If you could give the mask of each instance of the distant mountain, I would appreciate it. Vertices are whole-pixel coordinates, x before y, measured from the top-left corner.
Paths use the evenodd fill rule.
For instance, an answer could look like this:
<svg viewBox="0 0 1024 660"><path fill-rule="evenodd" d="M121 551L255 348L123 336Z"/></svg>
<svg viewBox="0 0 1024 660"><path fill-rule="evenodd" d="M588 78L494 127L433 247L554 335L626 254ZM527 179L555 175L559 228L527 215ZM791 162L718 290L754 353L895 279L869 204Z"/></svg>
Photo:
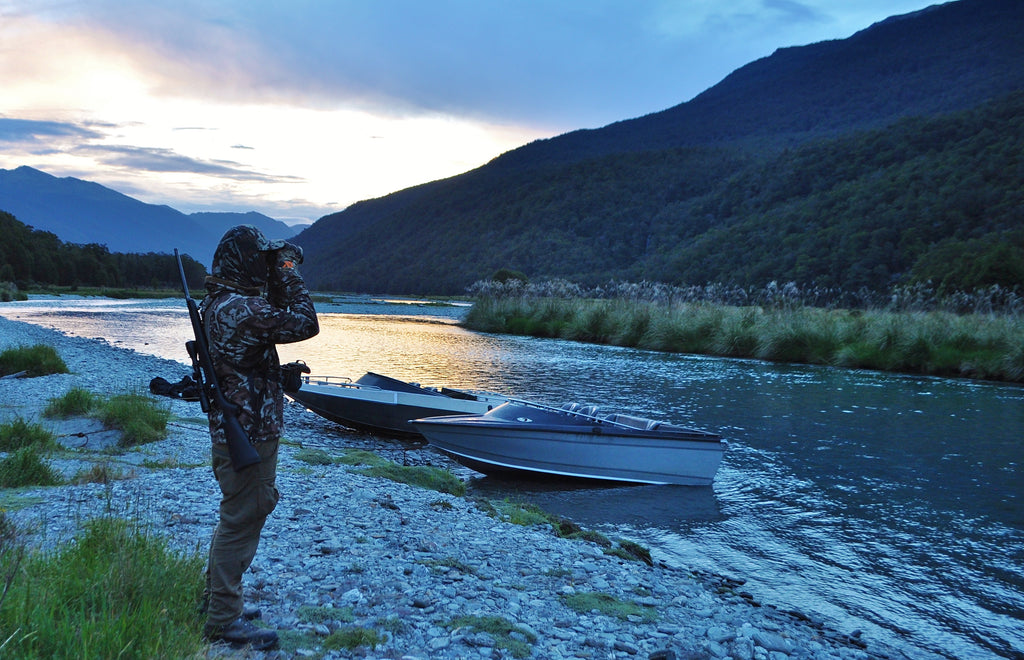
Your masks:
<svg viewBox="0 0 1024 660"><path fill-rule="evenodd" d="M1017 0L959 0L883 21L844 39L785 49L741 68L688 103L595 130L582 130L525 145L465 174L364 201L317 221L295 239L306 251L305 275L315 287L364 292L455 293L502 268L517 270L532 278L563 277L596 284L612 278L702 284L710 280L755 285L775 279L833 286L883 288L923 273L939 254L984 254L995 243L1015 240L1019 189L1020 120L1024 105L1024 3ZM976 272L968 279L984 283L987 276Z"/></svg>
<svg viewBox="0 0 1024 660"><path fill-rule="evenodd" d="M0 170L0 209L13 215L20 221L37 229L51 232L64 242L83 244L95 243L105 245L113 252L136 253L171 253L176 248L208 266L217 243L227 228L239 224L254 224L270 238L291 238L296 232L286 224L255 212L243 213L207 213L185 214L167 206L147 204L98 184L70 177L59 178L24 165L14 170Z"/></svg>
<svg viewBox="0 0 1024 660"><path fill-rule="evenodd" d="M230 212L200 212L189 214L190 218L200 223L203 227L216 236L217 240L229 229L240 224L248 224L257 226L268 239L288 239L294 237L298 230L283 222L254 211L244 213Z"/></svg>

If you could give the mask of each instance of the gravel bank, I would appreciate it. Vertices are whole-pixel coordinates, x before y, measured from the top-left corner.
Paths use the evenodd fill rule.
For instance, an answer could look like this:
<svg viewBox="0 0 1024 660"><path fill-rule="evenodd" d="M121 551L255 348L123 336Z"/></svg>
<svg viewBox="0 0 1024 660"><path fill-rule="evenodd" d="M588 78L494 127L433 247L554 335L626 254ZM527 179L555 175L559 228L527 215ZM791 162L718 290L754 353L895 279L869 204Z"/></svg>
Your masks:
<svg viewBox="0 0 1024 660"><path fill-rule="evenodd" d="M264 623L279 630L309 633L309 641L297 650L250 653L211 648L210 656L269 658L513 658L501 639L469 627L449 626L458 617L504 617L519 629L511 637L527 643L533 658L735 658L765 660L893 657L886 649L865 643L856 631L835 631L817 620L813 612L794 612L782 604L756 603L737 581L666 564L654 554L654 566L609 555L596 543L558 538L548 526L525 527L500 521L474 501L357 474L346 466L311 466L294 458L299 445L322 447L369 447L396 462L420 461L445 466L446 459L428 450L409 452L366 435L347 433L292 404L286 410L286 440L282 446L279 479L282 501L268 522L255 564L246 576L247 599L261 607ZM73 538L82 520L113 510L151 523L184 552L205 551L215 523L218 493L209 465L209 439L197 404L167 400L175 416L168 439L114 457L101 451L114 438L85 422L53 424L38 414L49 399L77 386L108 394L147 388L153 375L176 380L188 372L181 364L0 317L0 348L41 343L54 345L73 373L30 379L0 379L0 422L15 416L50 424L72 451L51 462L67 476L96 461L110 461L128 477L109 486L94 484L29 490L16 496L29 505L8 512L46 546ZM377 629L388 641L374 649L324 653L314 642L337 629L355 625ZM642 614L621 618L592 611L581 614L568 606L567 597L594 592L639 605ZM356 621L301 621L298 610L301 606L350 607Z"/></svg>

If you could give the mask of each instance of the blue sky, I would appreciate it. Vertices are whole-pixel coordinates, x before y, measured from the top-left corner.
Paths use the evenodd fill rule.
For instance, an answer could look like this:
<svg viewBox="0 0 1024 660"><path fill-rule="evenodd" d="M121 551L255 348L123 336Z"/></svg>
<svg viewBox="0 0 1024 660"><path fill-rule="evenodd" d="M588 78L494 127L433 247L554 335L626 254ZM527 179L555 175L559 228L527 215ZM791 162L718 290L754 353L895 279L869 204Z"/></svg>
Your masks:
<svg viewBox="0 0 1024 660"><path fill-rule="evenodd" d="M53 174L93 180L148 202L166 204L183 211L257 211L291 222L308 222L357 201L467 171L530 141L643 115L687 101L746 63L769 55L778 48L846 37L888 16L916 11L935 3L916 0L339 0L0 0L0 169L29 165Z"/></svg>

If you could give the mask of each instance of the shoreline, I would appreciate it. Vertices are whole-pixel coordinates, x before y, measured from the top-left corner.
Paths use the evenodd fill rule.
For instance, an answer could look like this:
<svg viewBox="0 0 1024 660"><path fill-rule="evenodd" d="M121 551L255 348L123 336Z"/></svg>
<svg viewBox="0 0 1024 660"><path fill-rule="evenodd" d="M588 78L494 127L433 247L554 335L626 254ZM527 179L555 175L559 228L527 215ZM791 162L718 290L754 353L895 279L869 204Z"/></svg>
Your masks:
<svg viewBox="0 0 1024 660"><path fill-rule="evenodd" d="M389 640L375 649L321 656L315 646L250 654L212 646L211 657L289 658L311 657L422 658L509 657L489 634L445 625L464 616L500 616L537 636L531 646L533 658L688 658L727 657L781 660L788 658L874 658L903 656L861 637L858 631L837 631L810 612L794 612L782 604L757 603L737 580L670 565L653 550L654 566L609 555L595 543L556 537L547 525L526 527L495 519L474 501L359 474L344 465L313 466L294 459L301 446L339 450L343 447L368 448L399 464L407 459L405 448L340 428L289 402L277 480L283 498L267 523L255 561L244 581L247 601L260 606L265 624L281 631L299 631L319 640L340 626L359 625L380 630ZM166 399L174 416L166 439L116 455L102 453L101 434L65 435L61 442L73 449L49 460L66 477L93 460L105 460L131 477L111 483L20 489L16 494L1 492L10 516L39 546L48 547L71 540L85 518L112 513L140 520L165 537L176 551L205 553L215 523L219 494L209 466L209 435L197 403ZM0 422L18 416L52 426L39 416L48 399L78 385L100 394L145 390L154 375L175 381L190 370L180 363L0 317L0 349L43 342L55 347L73 373L30 379L0 379ZM575 611L566 604L567 595L603 593L655 613L654 621ZM355 622L305 623L297 614L301 606L351 607ZM415 460L445 467L447 458L425 449ZM381 630L379 622L396 617L403 625Z"/></svg>

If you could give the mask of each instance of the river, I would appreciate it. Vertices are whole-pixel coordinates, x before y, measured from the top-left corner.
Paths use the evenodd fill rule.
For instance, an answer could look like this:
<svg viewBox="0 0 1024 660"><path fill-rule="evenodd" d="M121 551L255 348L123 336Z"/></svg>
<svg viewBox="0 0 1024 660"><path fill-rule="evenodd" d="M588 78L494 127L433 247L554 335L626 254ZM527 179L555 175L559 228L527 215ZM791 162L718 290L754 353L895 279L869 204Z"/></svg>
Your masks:
<svg viewBox="0 0 1024 660"><path fill-rule="evenodd" d="M713 487L556 487L495 481L469 472L471 490L505 497L509 492L610 535L639 540L665 561L747 580L744 589L763 603L823 617L837 630L884 643L910 658L1024 658L1024 454L1024 388L998 384L678 355L562 341L473 333L456 325L466 307L356 297L318 306L323 332L311 341L281 347L282 360L303 359L317 374L353 377L370 370L427 384L485 389L554 404L575 401L717 431L730 445ZM186 362L182 343L190 331L183 302L61 298L0 304L0 314L82 336L103 338L111 344Z"/></svg>

